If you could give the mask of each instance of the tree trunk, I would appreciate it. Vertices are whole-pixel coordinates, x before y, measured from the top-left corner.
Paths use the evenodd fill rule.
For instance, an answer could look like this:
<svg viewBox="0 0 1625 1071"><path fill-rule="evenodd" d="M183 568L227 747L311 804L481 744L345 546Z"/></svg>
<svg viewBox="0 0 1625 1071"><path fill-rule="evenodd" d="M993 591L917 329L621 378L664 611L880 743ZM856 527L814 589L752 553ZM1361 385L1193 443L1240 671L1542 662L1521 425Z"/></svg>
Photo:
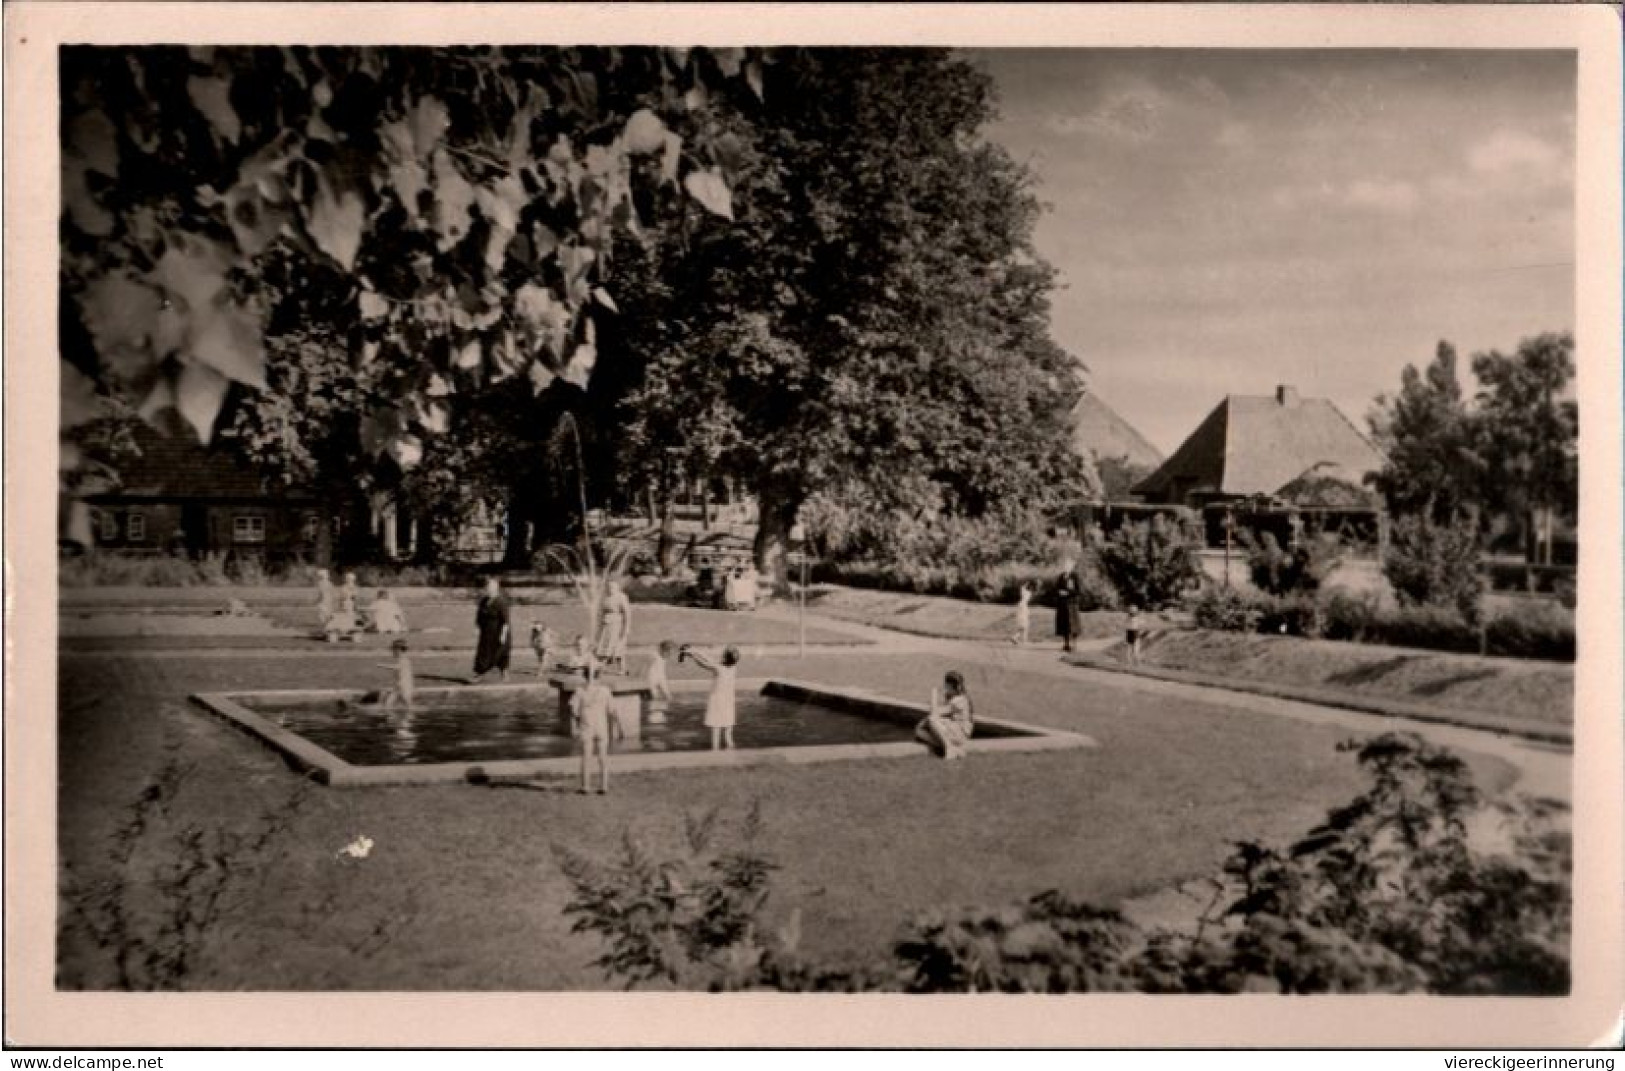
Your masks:
<svg viewBox="0 0 1625 1071"><path fill-rule="evenodd" d="M754 544L754 555L758 571L777 594L788 590L788 555L791 533L801 501L778 490L760 488L758 492L758 524Z"/></svg>
<svg viewBox="0 0 1625 1071"><path fill-rule="evenodd" d="M658 523L660 519L658 513L654 486L650 484L645 489L645 506L648 522L652 526Z"/></svg>
<svg viewBox="0 0 1625 1071"><path fill-rule="evenodd" d="M675 512L671 496L668 492L664 498L656 549L656 556L658 567L662 576L670 576L674 570L676 545L675 540Z"/></svg>
<svg viewBox="0 0 1625 1071"><path fill-rule="evenodd" d="M332 512L324 506L320 509L315 551L316 565L321 568L332 569L334 562ZM206 546L206 530L202 546Z"/></svg>
<svg viewBox="0 0 1625 1071"><path fill-rule="evenodd" d="M529 568L530 563L528 550L530 525L527 518L526 503L518 492L510 496L508 508L503 561L504 568L517 569Z"/></svg>
<svg viewBox="0 0 1625 1071"><path fill-rule="evenodd" d="M421 515L415 518L415 554L416 562L421 565L437 565L438 551L436 536L432 519Z"/></svg>

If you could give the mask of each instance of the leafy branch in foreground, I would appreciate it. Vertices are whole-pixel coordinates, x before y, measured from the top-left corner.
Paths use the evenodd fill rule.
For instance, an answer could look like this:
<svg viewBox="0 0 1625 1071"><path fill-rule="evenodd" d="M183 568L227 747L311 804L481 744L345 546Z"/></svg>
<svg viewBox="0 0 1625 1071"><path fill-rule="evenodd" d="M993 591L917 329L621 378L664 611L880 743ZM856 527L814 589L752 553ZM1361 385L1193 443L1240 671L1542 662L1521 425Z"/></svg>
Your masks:
<svg viewBox="0 0 1625 1071"><path fill-rule="evenodd" d="M609 948L595 963L630 988L652 980L686 989L895 990L911 992L1414 992L1521 995L1562 994L1569 986L1567 947L1571 914L1569 837L1556 804L1485 805L1462 759L1411 734L1390 733L1345 744L1369 776L1369 788L1291 846L1241 841L1212 886L1212 902L1186 925L1145 928L1119 912L1047 890L1018 905L932 912L909 923L889 954L855 967L821 965L801 956L797 916L769 942L763 913L773 864L753 847L760 816L753 807L739 847L712 853L716 812L688 820L686 855L666 859L627 834L616 862L602 865L560 847L555 851L576 892L565 911L576 917L574 931L600 934Z"/></svg>

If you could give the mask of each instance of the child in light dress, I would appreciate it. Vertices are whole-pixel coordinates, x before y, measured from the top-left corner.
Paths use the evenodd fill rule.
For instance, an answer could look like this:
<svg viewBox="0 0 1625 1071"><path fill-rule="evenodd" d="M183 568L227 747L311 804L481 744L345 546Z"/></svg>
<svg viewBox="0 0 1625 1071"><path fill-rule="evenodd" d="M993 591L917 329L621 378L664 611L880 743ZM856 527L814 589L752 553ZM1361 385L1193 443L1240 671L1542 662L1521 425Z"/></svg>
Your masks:
<svg viewBox="0 0 1625 1071"><path fill-rule="evenodd" d="M560 659L560 665L566 672L579 673L585 673L594 662L594 658L589 639L585 634L578 634L571 649Z"/></svg>
<svg viewBox="0 0 1625 1071"><path fill-rule="evenodd" d="M358 704L362 708L376 708L383 711L392 711L404 708L410 710L415 700L415 681L407 640L398 639L390 646L395 661L377 664L378 668L394 670L395 682L393 687L365 695Z"/></svg>
<svg viewBox="0 0 1625 1071"><path fill-rule="evenodd" d="M608 754L611 734L610 713L613 697L609 688L599 679L597 667L588 662L586 685L572 695L571 708L576 735L581 747L581 794L591 792L589 772L590 757L596 755L600 779L599 794L607 794L609 786Z"/></svg>
<svg viewBox="0 0 1625 1071"><path fill-rule="evenodd" d="M346 574L344 584L337 590L337 607L327 620L326 635L329 642L335 642L340 638L355 641L359 630L358 590L356 574L352 572Z"/></svg>
<svg viewBox="0 0 1625 1071"><path fill-rule="evenodd" d="M929 714L916 727L916 736L947 760L956 761L965 757L974 726L973 707L965 687L963 676L957 670L946 673L941 690L933 689Z"/></svg>
<svg viewBox="0 0 1625 1071"><path fill-rule="evenodd" d="M711 730L711 750L735 748L733 732L736 721L736 669L741 657L737 648L730 645L724 649L716 660L685 647L680 652L679 657L687 656L697 665L713 675L713 683L707 702L703 723Z"/></svg>
<svg viewBox="0 0 1625 1071"><path fill-rule="evenodd" d="M1138 665L1140 660L1140 653L1141 641L1144 631L1143 623L1140 611L1137 605L1130 604L1125 625L1125 640L1126 654L1130 665Z"/></svg>
<svg viewBox="0 0 1625 1071"><path fill-rule="evenodd" d="M373 629L380 634L401 634L407 631L403 610L387 589L380 589L377 593L371 611Z"/></svg>
<svg viewBox="0 0 1625 1071"><path fill-rule="evenodd" d="M554 656L559 646L559 637L551 627L541 622L533 622L530 631L530 645L537 658L537 676L545 676L553 667Z"/></svg>
<svg viewBox="0 0 1625 1071"><path fill-rule="evenodd" d="M1029 642L1031 618L1030 603L1032 592L1031 582L1023 581L1019 588L1015 612L1015 628L1009 642L1018 646L1024 646Z"/></svg>
<svg viewBox="0 0 1625 1071"><path fill-rule="evenodd" d="M333 616L336 608L337 592L330 579L328 571L319 568L316 572L316 582L317 592L316 609L321 630L328 642L336 642L336 633L333 627Z"/></svg>
<svg viewBox="0 0 1625 1071"><path fill-rule="evenodd" d="M645 684L649 691L646 705L648 721L652 724L661 724L665 723L671 697L667 674L668 666L667 661L675 650L675 645L669 640L660 642L647 668L645 679Z"/></svg>

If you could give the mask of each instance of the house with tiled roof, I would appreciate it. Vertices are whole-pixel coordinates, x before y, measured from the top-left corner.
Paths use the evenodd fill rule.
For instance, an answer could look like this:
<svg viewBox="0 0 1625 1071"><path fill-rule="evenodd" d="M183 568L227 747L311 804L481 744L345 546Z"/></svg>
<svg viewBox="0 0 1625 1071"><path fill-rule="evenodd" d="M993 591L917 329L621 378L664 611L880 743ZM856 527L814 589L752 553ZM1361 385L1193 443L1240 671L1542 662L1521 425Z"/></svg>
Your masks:
<svg viewBox="0 0 1625 1071"><path fill-rule="evenodd" d="M1292 385L1280 385L1272 396L1230 395L1220 402L1162 465L1133 489L1148 502L1182 506L1210 514L1210 529L1219 523L1218 516L1244 503L1253 509L1324 514L1330 523L1361 521L1373 526L1380 515L1380 504L1365 485L1366 475L1381 468L1385 460L1376 446L1329 399L1301 397Z"/></svg>
<svg viewBox="0 0 1625 1071"><path fill-rule="evenodd" d="M318 499L306 492L280 488L224 449L202 445L187 428L178 425L161 429L140 423L131 432L138 453L117 462L117 480L81 496L89 510L90 532L95 547L129 553L223 554L279 562L299 558L314 559L324 514Z"/></svg>
<svg viewBox="0 0 1625 1071"><path fill-rule="evenodd" d="M1125 497L1133 483L1157 468L1163 462L1163 455L1136 429L1096 393L1090 390L1077 402L1069 415L1072 448L1079 456L1092 461L1101 477L1103 497L1108 501Z"/></svg>

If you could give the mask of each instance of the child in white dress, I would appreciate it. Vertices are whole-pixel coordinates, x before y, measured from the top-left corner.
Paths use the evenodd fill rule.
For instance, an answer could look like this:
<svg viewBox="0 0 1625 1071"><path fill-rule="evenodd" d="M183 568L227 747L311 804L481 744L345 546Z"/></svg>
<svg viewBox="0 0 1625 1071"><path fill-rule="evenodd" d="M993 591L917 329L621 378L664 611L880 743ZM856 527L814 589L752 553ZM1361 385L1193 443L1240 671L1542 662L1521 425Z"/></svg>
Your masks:
<svg viewBox="0 0 1625 1071"><path fill-rule="evenodd" d="M1020 646L1025 646L1029 641L1031 619L1030 614L1030 601L1032 593L1032 588L1030 582L1023 582L1019 588L1018 600L1015 610L1015 629L1011 637L1011 643Z"/></svg>
<svg viewBox="0 0 1625 1071"><path fill-rule="evenodd" d="M407 630L403 610L387 589L379 589L371 610L373 627L379 634L404 634Z"/></svg>
<svg viewBox="0 0 1625 1071"><path fill-rule="evenodd" d="M649 691L646 708L648 721L652 724L664 724L671 697L667 674L667 660L676 648L671 641L661 641L646 671L645 683Z"/></svg>
<svg viewBox="0 0 1625 1071"><path fill-rule="evenodd" d="M558 634L550 626L540 622L533 622L530 631L530 645L537 658L537 676L546 676L553 667L554 656L559 644Z"/></svg>
<svg viewBox="0 0 1625 1071"><path fill-rule="evenodd" d="M736 722L736 671L740 658L737 648L730 645L723 650L718 661L713 661L701 653L682 648L679 657L687 656L703 669L711 673L714 678L704 717L704 723L711 731L711 750L735 747L733 729Z"/></svg>

